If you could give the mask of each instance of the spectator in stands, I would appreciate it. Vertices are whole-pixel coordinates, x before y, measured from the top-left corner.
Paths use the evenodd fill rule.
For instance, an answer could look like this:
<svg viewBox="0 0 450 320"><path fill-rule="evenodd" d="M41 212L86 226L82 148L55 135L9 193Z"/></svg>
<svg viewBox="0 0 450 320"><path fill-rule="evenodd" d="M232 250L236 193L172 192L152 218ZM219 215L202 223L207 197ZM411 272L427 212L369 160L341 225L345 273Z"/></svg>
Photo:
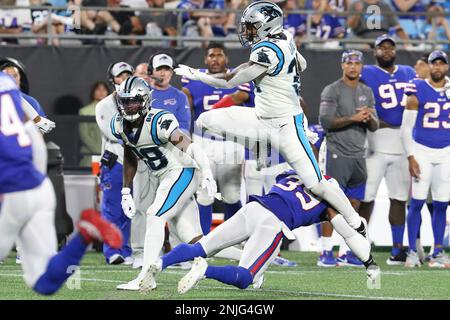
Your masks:
<svg viewBox="0 0 450 320"><path fill-rule="evenodd" d="M239 22L238 18L240 18L235 14L237 13L230 12L228 14L227 12L227 17L226 21L224 25L224 30L226 34L236 33L236 29ZM242 11L248 6L249 2L248 0L226 0L225 3L227 9L231 9L236 10L240 9Z"/></svg>
<svg viewBox="0 0 450 320"><path fill-rule="evenodd" d="M422 32L425 21L425 16L419 14L417 15L398 15L400 25L405 31L411 39L423 39L424 37ZM391 4L395 11L399 12L412 13L422 13L426 11L425 5L423 4L423 0L390 0Z"/></svg>
<svg viewBox="0 0 450 320"><path fill-rule="evenodd" d="M181 0L177 8L192 10L191 12L186 12L183 14L184 34L189 35L194 30L200 34L200 36L208 38L215 36L225 36L224 26L227 21L227 15L219 11L225 8L224 0ZM219 12L199 12L194 10L197 9L215 9ZM203 47L207 47L209 43L207 40L202 43Z"/></svg>
<svg viewBox="0 0 450 320"><path fill-rule="evenodd" d="M120 35L137 35L142 33L142 30L140 22L138 18L133 11L109 11L110 15L113 17L114 21L120 25L120 30L112 30ZM129 8L129 7L121 5L121 0L107 0L107 4L108 8ZM126 44L134 45L139 44L139 41L133 39L131 40L122 40L121 43Z"/></svg>
<svg viewBox="0 0 450 320"><path fill-rule="evenodd" d="M58 35L63 33L70 29L73 25L73 20L72 13L67 11L59 11L55 13L50 11L51 10L33 8L33 6L66 6L68 5L67 1L63 0L31 0L31 16L32 22L31 31L37 34L47 34L48 28L48 19L52 20L51 21L52 29L52 35ZM52 39L52 45L59 46L60 42L57 37ZM46 44L47 42L45 38L42 38L37 41L38 44Z"/></svg>
<svg viewBox="0 0 450 320"><path fill-rule="evenodd" d="M26 9L16 9L14 8L10 9L0 9L0 44L18 44L18 38L1 38L1 34L5 34L10 35L18 34L24 31L27 26L31 25L30 12ZM18 0L4 0L0 2L2 5L11 6L19 5Z"/></svg>
<svg viewBox="0 0 450 320"><path fill-rule="evenodd" d="M282 8L284 17L283 18L283 28L289 31L294 37L297 47L300 47L302 43L302 39L306 36L306 15L299 14L295 13L290 13L290 11L299 9L296 0L285 0L281 1L274 1Z"/></svg>
<svg viewBox="0 0 450 320"><path fill-rule="evenodd" d="M427 12L434 13L432 12L438 13L442 13L442 15L427 18L427 24L424 31L426 35L428 40L446 40L446 41L450 40L450 31L449 20L447 20L444 14L444 7L436 5L433 5L428 8ZM445 44L438 44L436 49L445 50L449 50L449 45Z"/></svg>
<svg viewBox="0 0 450 320"><path fill-rule="evenodd" d="M81 26L81 32L85 34L96 34L98 35L103 34L107 31L108 24L114 32L119 33L121 28L118 22L114 18L111 13L106 10L81 10L80 18ZM107 0L82 0L82 7L107 7ZM85 43L94 43L91 41L85 41Z"/></svg>
<svg viewBox="0 0 450 320"><path fill-rule="evenodd" d="M396 33L398 37L399 37L407 43L409 38L408 36L400 25L397 17L393 15L393 11L387 3L381 0L357 0L351 4L350 10L351 14L348 19L348 27L351 28L355 36L366 39L374 39L386 33ZM371 6L375 6L379 7L381 15L371 10ZM370 41L371 46L373 41Z"/></svg>
<svg viewBox="0 0 450 320"><path fill-rule="evenodd" d="M101 155L102 137L100 130L95 121L93 122L81 122L79 126L79 131L81 143L80 155L81 157L80 166L85 167L91 167L91 155ZM103 81L97 81L93 86L90 93L90 103L79 110L79 116L92 116L92 119L95 119L95 107L97 103L111 93L107 83Z"/></svg>
<svg viewBox="0 0 450 320"><path fill-rule="evenodd" d="M144 11L138 16L141 27L145 34L156 37L167 36L177 36L177 17L174 13L170 12L160 12ZM164 8L166 0L147 0L148 8ZM176 41L171 44L176 45Z"/></svg>
<svg viewBox="0 0 450 320"><path fill-rule="evenodd" d="M314 38L322 40L337 39L342 39L345 35L345 27L342 26L337 17L327 13L316 13L311 16L311 34ZM330 12L332 11L328 3L328 0L312 0L313 10L317 12ZM321 46L332 47L337 47L339 44L339 42L333 41L327 41ZM302 28L306 33L307 29L307 22L304 20Z"/></svg>
<svg viewBox="0 0 450 320"><path fill-rule="evenodd" d="M430 77L430 68L428 62L429 53L426 53L421 56L416 62L414 66L414 68L416 72L416 77L422 79L426 79Z"/></svg>

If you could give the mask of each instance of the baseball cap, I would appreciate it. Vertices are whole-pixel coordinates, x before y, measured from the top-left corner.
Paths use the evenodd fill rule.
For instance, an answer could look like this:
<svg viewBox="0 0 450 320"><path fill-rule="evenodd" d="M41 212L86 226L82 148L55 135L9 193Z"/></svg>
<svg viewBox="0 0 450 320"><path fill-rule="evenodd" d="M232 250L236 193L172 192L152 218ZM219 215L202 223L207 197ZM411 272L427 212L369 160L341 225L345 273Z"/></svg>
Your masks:
<svg viewBox="0 0 450 320"><path fill-rule="evenodd" d="M156 69L162 66L167 66L171 68L172 70L174 67L174 62L172 58L168 55L163 53L162 54L158 54L153 57L152 63L153 69Z"/></svg>
<svg viewBox="0 0 450 320"><path fill-rule="evenodd" d="M353 62L358 62L362 63L363 61L363 55L361 51L355 50L347 50L343 52L341 60L342 63Z"/></svg>
<svg viewBox="0 0 450 320"><path fill-rule="evenodd" d="M392 37L387 34L383 34L376 39L375 43L375 47L377 47L382 44L381 43L385 41L390 41L395 47L396 45L396 43L393 37Z"/></svg>
<svg viewBox="0 0 450 320"><path fill-rule="evenodd" d="M124 72L128 72L131 74L133 74L134 70L134 68L129 64L125 62L116 62L111 69L111 72L112 76L116 77L123 73Z"/></svg>
<svg viewBox="0 0 450 320"><path fill-rule="evenodd" d="M446 53L440 50L435 50L429 55L428 59L428 63L432 63L436 60L439 59L443 60L446 64L449 64L448 59L448 57Z"/></svg>

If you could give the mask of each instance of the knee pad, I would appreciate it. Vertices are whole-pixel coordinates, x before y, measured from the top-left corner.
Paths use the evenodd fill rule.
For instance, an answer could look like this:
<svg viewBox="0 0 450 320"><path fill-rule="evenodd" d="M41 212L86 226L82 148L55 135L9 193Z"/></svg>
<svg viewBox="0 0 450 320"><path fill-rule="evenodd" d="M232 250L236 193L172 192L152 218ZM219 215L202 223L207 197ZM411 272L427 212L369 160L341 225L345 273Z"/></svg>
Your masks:
<svg viewBox="0 0 450 320"><path fill-rule="evenodd" d="M153 215L147 215L146 225L148 231L149 226L162 225L163 229L166 223L166 220L160 217Z"/></svg>

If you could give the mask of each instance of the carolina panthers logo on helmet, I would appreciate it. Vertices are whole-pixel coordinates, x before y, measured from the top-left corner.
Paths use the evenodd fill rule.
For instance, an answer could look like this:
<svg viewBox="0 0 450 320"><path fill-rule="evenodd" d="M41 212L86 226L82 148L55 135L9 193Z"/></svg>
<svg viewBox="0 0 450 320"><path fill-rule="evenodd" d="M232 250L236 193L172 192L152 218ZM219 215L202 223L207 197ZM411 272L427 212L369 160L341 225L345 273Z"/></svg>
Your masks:
<svg viewBox="0 0 450 320"><path fill-rule="evenodd" d="M259 9L259 13L260 12L263 14L268 17L268 18L267 22L271 21L278 17L281 17L282 15L281 13L272 6L264 6Z"/></svg>

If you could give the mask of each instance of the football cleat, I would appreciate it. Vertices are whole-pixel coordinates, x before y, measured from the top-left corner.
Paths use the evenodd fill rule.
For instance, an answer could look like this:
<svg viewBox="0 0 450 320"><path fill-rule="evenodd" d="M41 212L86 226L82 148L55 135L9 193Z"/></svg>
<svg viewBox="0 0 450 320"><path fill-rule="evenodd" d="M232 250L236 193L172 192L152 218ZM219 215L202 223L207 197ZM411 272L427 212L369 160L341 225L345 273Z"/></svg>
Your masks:
<svg viewBox="0 0 450 320"><path fill-rule="evenodd" d="M435 255L434 253L430 258L429 265L429 267L436 268L450 268L450 260L448 256L443 252L442 251Z"/></svg>
<svg viewBox="0 0 450 320"><path fill-rule="evenodd" d="M200 280L205 279L205 273L207 269L208 265L205 259L201 257L196 257L194 261L193 265L190 271L179 281L178 286L178 292L181 294L185 294L198 284Z"/></svg>
<svg viewBox="0 0 450 320"><path fill-rule="evenodd" d="M372 264L366 269L367 279L367 287L370 289L380 289L381 285L381 271L378 265L374 264Z"/></svg>
<svg viewBox="0 0 450 320"><path fill-rule="evenodd" d="M405 263L405 267L413 268L417 266L417 267L421 267L421 264L418 253L414 251L409 251Z"/></svg>
<svg viewBox="0 0 450 320"><path fill-rule="evenodd" d="M113 254L108 260L108 264L113 265L119 265L124 263L125 259L119 254Z"/></svg>
<svg viewBox="0 0 450 320"><path fill-rule="evenodd" d="M93 209L87 209L82 212L80 221L77 223L77 227L80 233L85 240L85 241L89 243L95 241L95 240L102 241L114 249L118 249L122 247L123 240L121 231L117 227L111 223L102 218L100 214Z"/></svg>
<svg viewBox="0 0 450 320"><path fill-rule="evenodd" d="M158 263L154 263L149 266L143 275L143 276L139 283L139 291L143 294L145 294L155 289L157 285L156 284L156 274L160 272L162 270L161 261L159 259Z"/></svg>
<svg viewBox="0 0 450 320"><path fill-rule="evenodd" d="M135 291L139 291L139 282L140 282L139 278L135 278L137 279L132 280L129 282L125 284L118 285L116 288L118 290Z"/></svg>
<svg viewBox="0 0 450 320"><path fill-rule="evenodd" d="M317 266L322 267L336 267L338 264L336 259L333 254L333 251L329 250L331 251L322 251L322 252L317 261Z"/></svg>
<svg viewBox="0 0 450 320"><path fill-rule="evenodd" d="M424 260L425 261L426 258L424 250L420 239L416 239L416 243L417 253L419 259L422 264Z"/></svg>
<svg viewBox="0 0 450 320"><path fill-rule="evenodd" d="M401 250L398 254L394 256L392 255L386 260L386 264L391 265L404 265L406 261L407 255L405 251L403 250Z"/></svg>
<svg viewBox="0 0 450 320"><path fill-rule="evenodd" d="M298 264L294 262L284 258L280 256L277 256L271 263L271 264L279 266L288 267L296 267Z"/></svg>
<svg viewBox="0 0 450 320"><path fill-rule="evenodd" d="M252 283L254 289L260 289L262 286L265 280L265 278L263 274L260 275L260 276L255 279L254 278L253 285Z"/></svg>
<svg viewBox="0 0 450 320"><path fill-rule="evenodd" d="M343 266L358 267L362 267L364 266L363 262L362 262L354 255L352 251L347 251L346 254L343 255L337 258L337 262L338 266Z"/></svg>

